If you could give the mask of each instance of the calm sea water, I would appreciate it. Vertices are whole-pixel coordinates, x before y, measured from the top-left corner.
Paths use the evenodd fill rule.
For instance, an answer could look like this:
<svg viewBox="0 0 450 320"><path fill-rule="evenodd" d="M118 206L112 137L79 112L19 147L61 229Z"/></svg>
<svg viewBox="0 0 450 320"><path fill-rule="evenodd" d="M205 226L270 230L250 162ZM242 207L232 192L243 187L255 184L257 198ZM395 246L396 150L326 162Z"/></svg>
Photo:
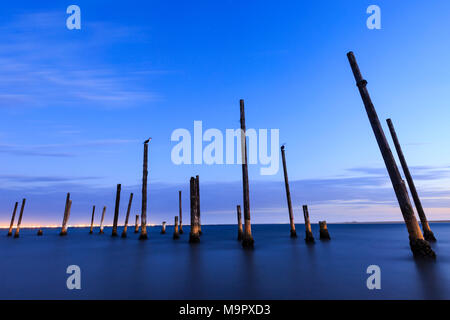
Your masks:
<svg viewBox="0 0 450 320"><path fill-rule="evenodd" d="M253 225L255 250L243 250L236 239L236 226L202 226L201 244L193 245L188 244L188 227L184 228L185 232L177 242L172 239L173 228L168 227L166 235L161 235L159 226L150 228L149 241L140 241L131 229L127 239L110 237L111 228L105 228L105 234L99 236L97 227L93 235L88 235L88 228L70 228L68 237L59 237L59 229L44 229L44 236L37 238L35 229L22 229L20 239L6 238L6 230L1 230L0 243L1 260L0 265L0 299L450 299L450 224L437 223L430 225L439 241L432 245L438 256L436 262L419 262L414 260L410 251L406 229L404 224L328 225L332 241L324 242L317 239L313 246L304 243L304 225L297 225L298 239L289 239L289 225ZM81 290L68 290L66 286L66 268L70 265L78 265L81 269ZM381 267L381 290L368 290L366 286L367 277L366 270L372 263ZM314 236L318 239L318 225L313 225Z"/></svg>

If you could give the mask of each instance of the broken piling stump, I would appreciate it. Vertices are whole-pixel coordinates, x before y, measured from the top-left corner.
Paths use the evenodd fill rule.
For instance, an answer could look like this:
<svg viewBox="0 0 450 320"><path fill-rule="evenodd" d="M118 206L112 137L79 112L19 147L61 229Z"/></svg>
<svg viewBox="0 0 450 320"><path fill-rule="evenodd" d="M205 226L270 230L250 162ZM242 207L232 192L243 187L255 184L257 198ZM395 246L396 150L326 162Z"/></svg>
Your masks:
<svg viewBox="0 0 450 320"><path fill-rule="evenodd" d="M240 241L243 239L243 231L242 222L241 213L241 209L240 205L237 205L237 212L238 230L238 235L237 240Z"/></svg>
<svg viewBox="0 0 450 320"><path fill-rule="evenodd" d="M18 238L19 236L20 228L22 220L25 205L26 201L26 200L25 197L22 201L19 217L17 225L14 236L14 238Z"/></svg>
<svg viewBox="0 0 450 320"><path fill-rule="evenodd" d="M347 55L356 83L362 99L371 125L386 166L405 222L409 235L410 248L415 257L425 257L434 259L436 256L429 243L424 239L416 218L404 183L399 172L398 168L382 128L377 114L366 87L367 82L362 76L353 52L349 52Z"/></svg>
<svg viewBox="0 0 450 320"><path fill-rule="evenodd" d="M43 234L43 232L41 228L39 228L37 234L37 236L42 236Z"/></svg>
<svg viewBox="0 0 450 320"><path fill-rule="evenodd" d="M148 238L146 227L147 211L147 188L148 166L148 144L151 139L150 137L149 139L144 142L144 146L143 167L142 190L142 199L141 222L141 233L139 239L142 240L147 240Z"/></svg>
<svg viewBox="0 0 450 320"><path fill-rule="evenodd" d="M104 233L103 228L103 223L105 215L106 207L105 205L103 208L100 224L100 228L99 233L102 234Z"/></svg>
<svg viewBox="0 0 450 320"><path fill-rule="evenodd" d="M308 243L314 243L314 237L312 233L311 226L310 222L308 209L307 205L303 205L303 209L305 225L305 241Z"/></svg>
<svg viewBox="0 0 450 320"><path fill-rule="evenodd" d="M94 218L95 210L95 206L94 204L92 212L91 221L90 232L88 233L92 234L93 232Z"/></svg>
<svg viewBox="0 0 450 320"><path fill-rule="evenodd" d="M326 221L319 221L320 237L321 240L329 240L331 239L327 228L327 224Z"/></svg>
<svg viewBox="0 0 450 320"><path fill-rule="evenodd" d="M405 176L418 214L421 222L423 233L425 240L435 242L436 238L431 230L428 222L422 205L416 188L408 166L405 158L400 144L395 130L391 119L386 119L398 156Z"/></svg>
<svg viewBox="0 0 450 320"><path fill-rule="evenodd" d="M162 223L161 233L160 231L161 234L165 234L166 232L166 223L164 220Z"/></svg>
<svg viewBox="0 0 450 320"><path fill-rule="evenodd" d="M179 234L183 234L182 221L182 198L181 200L182 195L182 191L179 191Z"/></svg>
<svg viewBox="0 0 450 320"><path fill-rule="evenodd" d="M67 193L66 198L65 207L64 212L62 225L61 229L60 236L64 236L67 235L67 231L68 209L70 201L70 193Z"/></svg>
<svg viewBox="0 0 450 320"><path fill-rule="evenodd" d="M133 193L131 193L130 196L128 205L127 210L124 226L123 232L122 232L121 236L122 238L126 238L127 236L127 231L129 216L131 208L133 197Z"/></svg>
<svg viewBox="0 0 450 320"><path fill-rule="evenodd" d="M179 235L178 220L178 216L175 216L174 219L174 228L173 239L179 239Z"/></svg>
<svg viewBox="0 0 450 320"><path fill-rule="evenodd" d="M190 231L189 242L192 243L196 243L200 242L199 227L198 219L197 198L197 194L196 179L193 177L191 177L190 182L190 206L191 222Z"/></svg>
<svg viewBox="0 0 450 320"><path fill-rule="evenodd" d="M14 223L16 213L18 205L18 202L15 202L15 206L14 207L12 216L9 229L7 236L12 236L12 231Z"/></svg>
<svg viewBox="0 0 450 320"><path fill-rule="evenodd" d="M293 211L292 207L290 190L287 171L285 153L285 148L284 144L281 148L282 159L284 175L285 185L286 194L288 207L289 214L290 228L290 234L291 238L297 238L296 230L295 227Z"/></svg>
<svg viewBox="0 0 450 320"><path fill-rule="evenodd" d="M112 232L112 236L115 237L119 234L117 232L118 222L119 212L120 202L121 184L117 184L116 196L115 205L114 217L113 224Z"/></svg>
<svg viewBox="0 0 450 320"><path fill-rule="evenodd" d="M136 215L135 226L134 233L138 233L139 231L139 215Z"/></svg>

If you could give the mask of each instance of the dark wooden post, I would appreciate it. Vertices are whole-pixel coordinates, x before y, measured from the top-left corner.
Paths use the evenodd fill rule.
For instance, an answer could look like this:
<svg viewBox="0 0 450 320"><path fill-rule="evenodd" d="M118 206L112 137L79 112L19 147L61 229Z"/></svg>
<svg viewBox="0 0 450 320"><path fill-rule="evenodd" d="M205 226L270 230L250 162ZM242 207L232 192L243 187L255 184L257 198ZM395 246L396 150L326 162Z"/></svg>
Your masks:
<svg viewBox="0 0 450 320"><path fill-rule="evenodd" d="M112 232L112 236L114 237L118 235L117 231L118 223L119 212L120 202L121 184L117 184L116 196L115 207L113 225Z"/></svg>
<svg viewBox="0 0 450 320"><path fill-rule="evenodd" d="M18 202L15 202L15 206L14 207L12 216L9 229L7 236L12 236L12 231L14 223L16 213L18 205Z"/></svg>
<svg viewBox="0 0 450 320"><path fill-rule="evenodd" d="M199 235L202 235L201 224L200 206L200 202L199 181L199 175L196 175L196 186L197 206L198 224L199 231Z"/></svg>
<svg viewBox="0 0 450 320"><path fill-rule="evenodd" d="M395 146L403 171L405 176L418 214L420 219L423 231L423 235L426 240L435 242L436 238L431 230L429 225L422 205L416 188L412 177L405 158L391 119L387 119L387 123Z"/></svg>
<svg viewBox="0 0 450 320"><path fill-rule="evenodd" d="M242 162L243 192L244 214L244 226L245 224L244 234L242 242L242 246L245 248L253 248L254 244L254 240L252 236L251 229L250 215L249 192L248 169L247 158L246 135L245 113L244 108L244 101L242 98L240 101L240 113L241 135L241 144Z"/></svg>
<svg viewBox="0 0 450 320"><path fill-rule="evenodd" d="M143 168L142 191L142 199L141 222L141 233L139 239L142 240L147 240L148 238L146 227L147 225L146 218L147 220L147 188L148 166L148 143L151 139L144 141L144 145Z"/></svg>
<svg viewBox="0 0 450 320"><path fill-rule="evenodd" d="M164 221L162 223L161 232L159 233L164 234L166 233L166 221Z"/></svg>
<svg viewBox="0 0 450 320"><path fill-rule="evenodd" d="M91 221L90 232L88 233L92 234L93 232L94 219L95 211L95 206L94 204L92 211Z"/></svg>
<svg viewBox="0 0 450 320"><path fill-rule="evenodd" d="M43 234L43 233L41 226L38 230L37 235L38 236L42 236Z"/></svg>
<svg viewBox="0 0 450 320"><path fill-rule="evenodd" d="M64 236L67 235L67 219L68 210L70 199L70 193L67 193L66 198L64 213L63 219L62 226L60 234L60 236Z"/></svg>
<svg viewBox="0 0 450 320"><path fill-rule="evenodd" d="M179 191L179 234L183 234L182 221L182 191Z"/></svg>
<svg viewBox="0 0 450 320"><path fill-rule="evenodd" d="M68 227L67 225L69 220L71 210L72 200L69 200L66 211L66 216L63 227L62 226L62 230L60 234L62 236L63 236L67 235L67 231Z"/></svg>
<svg viewBox="0 0 450 320"><path fill-rule="evenodd" d="M191 220L190 233L189 242L192 243L196 243L200 242L200 239L198 227L198 211L197 207L196 180L194 177L191 177L190 182L190 208Z"/></svg>
<svg viewBox="0 0 450 320"><path fill-rule="evenodd" d="M103 223L105 215L106 207L105 205L103 208L101 219L100 226L100 228L99 233L102 234L104 233L103 228Z"/></svg>
<svg viewBox="0 0 450 320"><path fill-rule="evenodd" d="M290 224L290 234L291 238L296 238L297 236L296 232L295 227L293 212L291 200L291 196L290 191L288 177L286 163L285 152L285 148L284 144L281 148L282 159L284 175L285 185L286 194L288 207Z"/></svg>
<svg viewBox="0 0 450 320"><path fill-rule="evenodd" d="M308 243L313 243L314 241L314 237L312 233L311 226L310 222L308 209L307 205L303 205L303 210L305 225L305 241Z"/></svg>
<svg viewBox="0 0 450 320"><path fill-rule="evenodd" d="M130 212L133 198L133 193L131 193L130 196L128 205L127 210L125 221L124 227L123 231L121 235L122 238L126 238L127 236L127 229L128 225L129 217Z"/></svg>
<svg viewBox="0 0 450 320"><path fill-rule="evenodd" d="M238 238L237 236L238 241L241 241L243 238L243 231L241 215L241 206L239 205L237 205L237 211L238 229Z"/></svg>
<svg viewBox="0 0 450 320"><path fill-rule="evenodd" d="M15 231L14 238L18 238L19 236L20 228L22 220L22 218L26 201L25 197L22 201L19 217L16 229Z"/></svg>
<svg viewBox="0 0 450 320"><path fill-rule="evenodd" d="M410 247L415 257L428 257L435 258L436 256L428 242L424 239L416 218L404 183L401 177L396 163L382 128L377 114L366 87L367 81L363 79L355 58L353 52L349 52L347 55L353 73L370 122L379 147L392 183L409 235Z"/></svg>
<svg viewBox="0 0 450 320"><path fill-rule="evenodd" d="M179 235L178 220L178 216L175 216L174 219L174 228L173 239L179 239Z"/></svg>
<svg viewBox="0 0 450 320"><path fill-rule="evenodd" d="M323 240L329 240L331 239L327 228L327 224L326 221L319 221L320 235L320 239Z"/></svg>
<svg viewBox="0 0 450 320"><path fill-rule="evenodd" d="M134 233L138 233L139 231L139 215L136 215L135 226L135 228Z"/></svg>

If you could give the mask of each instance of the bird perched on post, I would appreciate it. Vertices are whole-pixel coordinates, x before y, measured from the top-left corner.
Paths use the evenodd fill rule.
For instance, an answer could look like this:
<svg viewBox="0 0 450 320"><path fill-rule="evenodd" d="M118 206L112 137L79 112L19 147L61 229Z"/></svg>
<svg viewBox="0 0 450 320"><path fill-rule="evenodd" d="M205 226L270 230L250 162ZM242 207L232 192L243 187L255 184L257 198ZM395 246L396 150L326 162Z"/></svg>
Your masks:
<svg viewBox="0 0 450 320"><path fill-rule="evenodd" d="M145 141L144 140L144 144L150 143L149 142L152 138L151 137Z"/></svg>

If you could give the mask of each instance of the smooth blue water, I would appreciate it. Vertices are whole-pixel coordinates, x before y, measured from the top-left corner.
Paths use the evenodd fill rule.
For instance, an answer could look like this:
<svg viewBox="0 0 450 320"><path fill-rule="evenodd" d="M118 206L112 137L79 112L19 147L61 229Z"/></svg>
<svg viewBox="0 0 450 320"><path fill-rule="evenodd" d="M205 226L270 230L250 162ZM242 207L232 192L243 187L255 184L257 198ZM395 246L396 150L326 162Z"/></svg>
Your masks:
<svg viewBox="0 0 450 320"><path fill-rule="evenodd" d="M450 299L450 223L436 223L430 225L439 241L432 245L438 256L436 262L419 262L413 259L409 246L406 229L404 224L328 225L332 240L328 242L318 240L318 226L313 224L313 232L317 240L313 246L304 243L304 225L297 225L298 239L289 239L289 225L253 225L255 250L243 250L236 238L236 226L202 226L201 244L193 245L188 244L189 227L184 227L185 232L177 242L172 239L173 228L168 227L166 235L161 235L159 227L150 228L149 241L140 241L130 228L127 239L115 238L110 237L111 228L105 228L105 234L99 236L97 227L93 235L88 235L88 228L69 228L69 236L59 237L59 229L44 229L43 237L37 237L35 229L21 229L21 238L6 237L6 230L1 230L0 243L0 299L7 299ZM366 286L366 268L373 263L381 267L381 290L368 290ZM68 290L66 286L66 267L74 264L81 267L81 290Z"/></svg>

